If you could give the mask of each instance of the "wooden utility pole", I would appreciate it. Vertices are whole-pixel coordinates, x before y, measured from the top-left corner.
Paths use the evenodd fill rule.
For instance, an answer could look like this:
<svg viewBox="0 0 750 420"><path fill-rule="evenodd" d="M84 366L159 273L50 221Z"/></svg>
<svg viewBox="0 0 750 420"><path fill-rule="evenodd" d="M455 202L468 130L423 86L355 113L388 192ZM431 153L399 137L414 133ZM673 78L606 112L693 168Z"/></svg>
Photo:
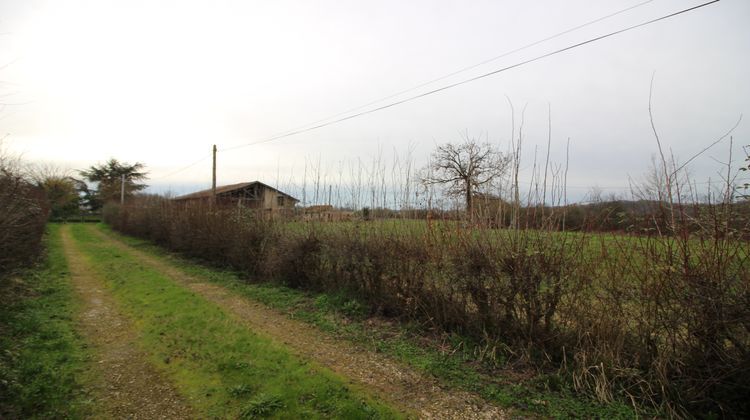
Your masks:
<svg viewBox="0 0 750 420"><path fill-rule="evenodd" d="M121 205L124 205L125 195L125 174L121 174Z"/></svg>
<svg viewBox="0 0 750 420"><path fill-rule="evenodd" d="M217 148L215 144L213 146L213 155L212 176L212 203L216 203L216 158Z"/></svg>

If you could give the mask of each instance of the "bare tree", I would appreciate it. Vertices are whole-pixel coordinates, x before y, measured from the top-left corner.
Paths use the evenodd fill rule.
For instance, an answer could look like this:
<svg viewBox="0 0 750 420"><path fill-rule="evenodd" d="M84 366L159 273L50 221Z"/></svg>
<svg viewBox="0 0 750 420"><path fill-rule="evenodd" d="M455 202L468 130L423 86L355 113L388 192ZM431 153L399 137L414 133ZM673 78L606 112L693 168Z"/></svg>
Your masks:
<svg viewBox="0 0 750 420"><path fill-rule="evenodd" d="M438 146L437 150L431 155L431 161L422 178L422 182L427 185L441 184L447 187L447 195L464 197L468 217L472 221L474 216L473 205L474 195L483 188L488 186L503 176L508 168L509 158L501 153L496 147L488 143L479 143L475 140L466 137L463 143L458 144L448 143Z"/></svg>
<svg viewBox="0 0 750 420"><path fill-rule="evenodd" d="M737 188L738 196L742 199L746 200L750 200L750 182L745 181ZM744 160L744 163L739 169L744 172L750 171L750 145L742 146L746 156Z"/></svg>

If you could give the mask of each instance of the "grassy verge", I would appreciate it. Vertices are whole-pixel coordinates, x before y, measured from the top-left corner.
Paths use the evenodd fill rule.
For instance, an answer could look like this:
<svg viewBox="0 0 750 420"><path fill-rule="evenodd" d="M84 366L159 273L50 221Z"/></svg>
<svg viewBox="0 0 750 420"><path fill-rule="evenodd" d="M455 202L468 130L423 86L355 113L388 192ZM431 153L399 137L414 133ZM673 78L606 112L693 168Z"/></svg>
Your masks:
<svg viewBox="0 0 750 420"><path fill-rule="evenodd" d="M90 231L90 226L78 225L72 227L73 235L95 270L105 279L110 290L126 312L135 320L141 334L145 350L152 355L153 362L174 380L178 388L204 417L239 418L271 417L283 418L399 418L398 414L382 404L368 398L345 384L343 379L323 368L298 359L266 338L253 334L216 306L177 284L161 273L139 263L137 259L101 242Z"/></svg>
<svg viewBox="0 0 750 420"><path fill-rule="evenodd" d="M58 226L50 225L46 236L47 254L45 261L35 268L8 278L0 279L0 370L0 418L78 418L87 416L90 406L82 386L83 373L86 369L88 355L83 342L74 330L74 314L77 309L72 293L65 258L62 252Z"/></svg>
<svg viewBox="0 0 750 420"><path fill-rule="evenodd" d="M501 366L503 362L479 356L488 352L467 338L456 335L436 336L422 326L366 317L365 306L347 296L327 293L314 294L271 283L250 283L238 273L219 270L179 257L143 240L118 234L105 225L99 225L100 229L132 246L171 263L193 276L198 276L225 287L240 295L256 300L285 313L289 316L312 324L324 331L347 339L374 351L382 352L423 372L433 375L454 387L478 393L489 401L511 408L520 415L534 415L559 418L634 418L635 414L631 407L621 403L601 404L574 393L564 375L524 372L521 376L516 372L497 370L494 362Z"/></svg>

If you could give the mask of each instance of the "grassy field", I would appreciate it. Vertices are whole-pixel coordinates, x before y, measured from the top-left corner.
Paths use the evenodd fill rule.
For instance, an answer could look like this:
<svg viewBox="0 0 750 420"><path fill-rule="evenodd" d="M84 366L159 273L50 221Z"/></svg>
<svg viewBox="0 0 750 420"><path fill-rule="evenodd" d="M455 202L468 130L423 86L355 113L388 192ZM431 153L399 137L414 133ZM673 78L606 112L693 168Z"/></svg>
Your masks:
<svg viewBox="0 0 750 420"><path fill-rule="evenodd" d="M66 263L61 246L58 226L50 225L46 236L47 258L35 268L2 280L0 290L0 351L0 418L81 418L87 415L92 402L84 391L90 355L86 349L86 345L76 331L74 319L78 306L71 289Z"/></svg>
<svg viewBox="0 0 750 420"><path fill-rule="evenodd" d="M529 348L525 354L497 339L485 340L457 331L446 331L418 317L382 317L365 296L343 290L292 288L280 282L249 282L247 273L223 269L179 257L144 240L118 234L105 225L77 224L67 226L86 262L139 332L139 345L159 371L164 373L197 413L209 417L300 417L391 418L400 415L341 377L316 364L299 359L283 347L248 330L220 308L119 248L100 240L97 229L192 275L233 291L236 295L263 303L335 337L341 337L371 351L384 354L459 390L469 391L522 415L564 418L596 417L619 418L665 414L646 405L628 405L627 393L596 397L594 392L582 392L575 383L577 370L569 370L519 361L536 350ZM5 417L84 417L100 410L87 388L94 379L89 345L75 330L80 303L70 287L71 280L60 238L60 225L48 227L46 260L36 268L3 280L2 297L8 304L0 308L0 412ZM654 241L635 236L567 234L567 240L562 235L527 232L529 241L567 242L586 259L594 258L596 270L587 274L603 283L590 284L578 294L565 294L559 302L564 310L557 319L612 313L601 321L619 322L623 331L635 331L653 321L632 316L647 314L637 303L651 294L633 295L634 284L651 284L663 287L684 285L663 256L668 248L684 245L672 239ZM424 222L383 222L328 224L294 224L276 228L289 229L306 241L320 234L329 250L317 264L334 275L327 258L343 258L334 247L339 243L372 244L375 248L350 249L355 253L416 240L435 247L428 252L447 252L440 244L459 244L465 252L491 235L499 243L513 239L508 231L464 232L454 223L437 223L430 228ZM699 288L685 291L676 287L652 296L669 299L659 322L682 321L683 301L703 302L689 293L722 291L721 299L741 298L745 285L734 263L746 263L746 247L711 248L703 241L691 239L692 252L685 266L715 270L697 278ZM704 251L725 250L724 265L699 265ZM671 329L678 338L701 331L687 325ZM526 246L543 253L553 252L542 242ZM452 290L448 277L441 282L440 294ZM390 260L358 260L357 265L380 264ZM731 311L743 311L728 300L724 307ZM727 380L742 386L742 377L727 376ZM394 234L410 238L403 242L391 239ZM705 314L698 305L688 314ZM727 279L734 283L702 283ZM615 306L617 296L629 297ZM396 258L398 248L385 254ZM551 291L540 284L542 296ZM585 309L579 306L582 301L592 302ZM359 238L350 242L336 242L351 237ZM436 272L440 267L430 267L427 274Z"/></svg>
<svg viewBox="0 0 750 420"><path fill-rule="evenodd" d="M465 336L479 348L472 356L479 365L486 360L483 349L489 349L496 368L516 370L531 367L551 376L544 387L570 389L603 402L619 401L640 410L655 410L679 416L698 411L707 415L750 413L750 407L737 389L747 389L746 354L750 338L744 326L750 316L746 302L750 287L748 245L724 208L710 209L704 218L650 216L636 220L639 234L560 232L553 229L488 229L453 221L386 220L333 223L276 221L272 223L235 208L210 211L200 205L178 206L154 198L132 206L107 208L105 221L121 232L143 238L216 267L235 269L260 282L276 282L295 289L344 294L356 300L366 313L412 323L428 334Z"/></svg>
<svg viewBox="0 0 750 420"><path fill-rule="evenodd" d="M219 308L170 280L163 274L140 263L131 256L101 242L85 226L75 225L72 229L74 237L93 268L104 280L125 313L133 319L142 336L142 347L152 358L153 364L166 373L202 416L226 418L250 418L268 416L279 418L398 418L399 414L348 385L341 378L321 367L294 357L282 347L244 328Z"/></svg>

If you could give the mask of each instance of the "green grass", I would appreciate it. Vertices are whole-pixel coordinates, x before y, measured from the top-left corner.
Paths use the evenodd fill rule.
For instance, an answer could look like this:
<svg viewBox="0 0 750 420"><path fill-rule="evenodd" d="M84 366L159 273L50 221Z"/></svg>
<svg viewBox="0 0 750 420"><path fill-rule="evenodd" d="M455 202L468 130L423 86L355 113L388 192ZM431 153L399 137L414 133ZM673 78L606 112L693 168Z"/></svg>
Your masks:
<svg viewBox="0 0 750 420"><path fill-rule="evenodd" d="M142 264L134 257L102 242L90 231L91 226L73 225L72 234L97 273L105 279L109 289L126 313L133 318L141 334L143 347L150 354L155 365L167 374L203 417L240 418L274 417L279 418L398 418L399 414L344 383L343 379L323 368L297 358L265 337L254 334L215 305L176 284L163 274Z"/></svg>
<svg viewBox="0 0 750 420"><path fill-rule="evenodd" d="M561 418L634 418L635 414L631 407L621 403L601 404L574 393L564 377L556 374L536 375L528 379L506 378L489 367L492 363L477 363L476 351L481 347L467 338L456 335L444 337L448 349L441 347L437 339L431 336L419 325L390 322L370 322L364 305L344 294L312 293L293 289L274 283L250 283L239 274L206 266L169 253L147 241L115 233L108 226L98 225L106 233L140 250L177 266L187 273L225 287L235 293L263 303L285 313L291 317L314 325L326 333L345 338L373 351L382 352L421 371L432 375L456 388L478 393L487 400L513 409L516 414Z"/></svg>
<svg viewBox="0 0 750 420"><path fill-rule="evenodd" d="M88 214L86 215L75 215L67 217L62 217L52 218L48 221L55 224L60 223L100 223L102 220L101 214Z"/></svg>
<svg viewBox="0 0 750 420"><path fill-rule="evenodd" d="M47 254L45 260L37 267L8 278L0 279L0 380L0 418L82 418L89 413L90 403L83 389L83 384L89 356L81 337L75 333L74 316L78 308L72 293L65 257L62 252L58 226L50 225L46 236Z"/></svg>

